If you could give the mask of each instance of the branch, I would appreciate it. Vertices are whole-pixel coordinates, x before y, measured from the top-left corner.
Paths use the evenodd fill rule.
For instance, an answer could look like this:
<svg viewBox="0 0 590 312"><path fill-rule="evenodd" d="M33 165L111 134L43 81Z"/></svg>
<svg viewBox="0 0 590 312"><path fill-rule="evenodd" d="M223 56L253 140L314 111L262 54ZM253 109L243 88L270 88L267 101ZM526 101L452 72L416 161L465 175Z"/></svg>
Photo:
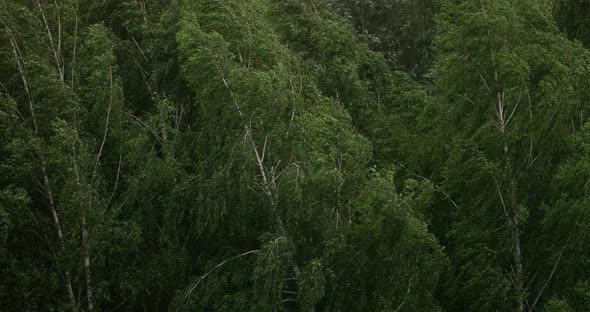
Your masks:
<svg viewBox="0 0 590 312"><path fill-rule="evenodd" d="M538 302L549 283L554 275L554 274L562 256L566 248L564 247L560 253L553 267L548 279L545 282L543 286L533 303L529 310L530 311L532 311Z"/></svg>
<svg viewBox="0 0 590 312"><path fill-rule="evenodd" d="M402 164L398 163L397 165L403 168L411 174L425 181L430 183L433 187L443 193L453 205L459 211L459 207L456 203L451 197L448 193L447 193L438 185L429 179L412 171L408 168Z"/></svg>
<svg viewBox="0 0 590 312"><path fill-rule="evenodd" d="M49 27L45 12L40 4L39 0L34 0L41 14L47 33L48 37L54 57L56 61L56 65L59 73L60 79L63 83L64 79L64 74L60 63L60 58L61 52L56 49L55 46L53 37ZM59 18L59 12L58 10L59 27L61 32L61 22ZM62 43L58 43L58 47L59 49ZM60 36L59 34L61 41L61 33Z"/></svg>
<svg viewBox="0 0 590 312"><path fill-rule="evenodd" d="M259 252L259 250L251 250L237 255L227 259L223 261L218 264L212 269L198 278L198 279L193 285L189 287L185 293L184 298L186 301L190 297L191 293L199 286L202 281L215 271L219 269L228 262L233 260L247 255L254 254Z"/></svg>
<svg viewBox="0 0 590 312"><path fill-rule="evenodd" d="M412 280L410 276L408 283L408 287L405 294L403 299L401 303L398 307L394 312L399 312L404 305L410 292L412 285Z"/></svg>
<svg viewBox="0 0 590 312"><path fill-rule="evenodd" d="M105 128L102 141L92 173L91 180L90 184L92 185L94 178L102 153L107 137L109 125L111 109L112 107L113 97L112 92L113 84L112 67L109 67L110 86L109 99L109 105L107 110L107 114Z"/></svg>

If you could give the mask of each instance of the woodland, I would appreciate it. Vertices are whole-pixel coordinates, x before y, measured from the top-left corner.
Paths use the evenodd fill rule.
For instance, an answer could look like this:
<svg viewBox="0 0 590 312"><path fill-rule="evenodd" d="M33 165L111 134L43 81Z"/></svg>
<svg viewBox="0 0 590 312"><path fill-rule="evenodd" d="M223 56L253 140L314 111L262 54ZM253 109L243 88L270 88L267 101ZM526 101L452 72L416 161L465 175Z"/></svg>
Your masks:
<svg viewBox="0 0 590 312"><path fill-rule="evenodd" d="M528 311L561 312L590 311L590 2L585 0L0 0L0 311Z"/></svg>

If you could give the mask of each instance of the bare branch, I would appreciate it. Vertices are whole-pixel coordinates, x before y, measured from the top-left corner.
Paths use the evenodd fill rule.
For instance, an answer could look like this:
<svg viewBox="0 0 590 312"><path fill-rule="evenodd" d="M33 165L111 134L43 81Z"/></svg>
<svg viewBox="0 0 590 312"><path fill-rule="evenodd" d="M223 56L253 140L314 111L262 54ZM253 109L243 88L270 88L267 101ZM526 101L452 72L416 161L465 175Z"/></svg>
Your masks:
<svg viewBox="0 0 590 312"><path fill-rule="evenodd" d="M529 311L533 311L534 308L538 302L549 283L553 277L555 272L562 257L566 249L565 246L560 253L557 260L556 261L548 278L545 282L543 286L535 299L529 310Z"/></svg>
<svg viewBox="0 0 590 312"><path fill-rule="evenodd" d="M34 0L34 1L38 8L41 14L47 33L48 39L53 53L60 79L63 83L64 79L64 74L62 69L61 60L61 51L57 50L61 46L60 42L57 49L55 45L54 41L45 12L40 4L39 0ZM60 25L58 26L61 32L61 21L58 17ZM59 36L61 41L61 34ZM59 16L59 11L58 14Z"/></svg>
<svg viewBox="0 0 590 312"><path fill-rule="evenodd" d="M203 280L204 280L211 274L217 270L219 270L222 266L231 261L244 256L257 253L260 251L258 250L251 250L246 252L245 252L224 260L207 272L199 277L195 283L189 287L185 293L184 298L185 300L189 300L188 299L192 293L200 284Z"/></svg>
<svg viewBox="0 0 590 312"><path fill-rule="evenodd" d="M90 185L91 184L92 186L94 179L95 175L103 150L107 137L109 127L110 115L112 107L113 101L113 82L112 67L109 67L110 88L109 97L109 105L107 111L106 122L102 141L99 149L94 167L92 172Z"/></svg>
<svg viewBox="0 0 590 312"><path fill-rule="evenodd" d="M401 303L398 307L394 312L398 312L401 310L405 303L411 290L412 286L412 278L410 277L408 282L408 286L405 294L403 299Z"/></svg>

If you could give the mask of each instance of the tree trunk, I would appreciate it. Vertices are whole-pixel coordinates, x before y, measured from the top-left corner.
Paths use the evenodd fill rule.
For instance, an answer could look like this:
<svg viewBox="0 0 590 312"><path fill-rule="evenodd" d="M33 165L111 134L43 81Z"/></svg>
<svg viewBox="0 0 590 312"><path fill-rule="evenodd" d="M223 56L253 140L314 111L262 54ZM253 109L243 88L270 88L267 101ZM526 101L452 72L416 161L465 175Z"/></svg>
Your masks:
<svg viewBox="0 0 590 312"><path fill-rule="evenodd" d="M525 296L523 286L523 273L522 258L521 243L520 239L521 235L520 230L518 217L518 213L516 201L516 189L513 181L512 185L511 196L511 218L512 236L514 252L514 265L515 263L514 281L515 289L517 297L517 301L518 311L520 312L524 311L524 300Z"/></svg>
<svg viewBox="0 0 590 312"><path fill-rule="evenodd" d="M93 293L91 285L90 259L89 253L88 238L88 230L85 215L82 218L82 230L83 238L84 260L84 268L86 283L88 310L91 311L93 310Z"/></svg>
<svg viewBox="0 0 590 312"><path fill-rule="evenodd" d="M42 172L44 181L44 185L49 203L49 207L51 211L53 219L54 225L55 225L59 241L60 241L61 249L64 250L64 241L63 234L60 223L56 208L54 202L53 197L50 186L48 175L47 175L44 161L42 161ZM72 307L76 307L76 302L72 286L70 272L66 268L65 273L65 285Z"/></svg>

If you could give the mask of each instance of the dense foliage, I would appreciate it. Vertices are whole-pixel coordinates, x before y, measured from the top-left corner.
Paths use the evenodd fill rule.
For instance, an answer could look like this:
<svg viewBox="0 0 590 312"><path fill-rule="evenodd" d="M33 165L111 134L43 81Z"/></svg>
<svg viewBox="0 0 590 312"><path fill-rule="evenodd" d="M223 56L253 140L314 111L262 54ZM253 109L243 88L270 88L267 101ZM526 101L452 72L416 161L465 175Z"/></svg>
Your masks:
<svg viewBox="0 0 590 312"><path fill-rule="evenodd" d="M0 311L18 311L590 311L590 209L590 127L586 118L590 103L590 57L587 34L589 7L584 1L506 0L375 1L329 0L54 0L0 0Z"/></svg>

